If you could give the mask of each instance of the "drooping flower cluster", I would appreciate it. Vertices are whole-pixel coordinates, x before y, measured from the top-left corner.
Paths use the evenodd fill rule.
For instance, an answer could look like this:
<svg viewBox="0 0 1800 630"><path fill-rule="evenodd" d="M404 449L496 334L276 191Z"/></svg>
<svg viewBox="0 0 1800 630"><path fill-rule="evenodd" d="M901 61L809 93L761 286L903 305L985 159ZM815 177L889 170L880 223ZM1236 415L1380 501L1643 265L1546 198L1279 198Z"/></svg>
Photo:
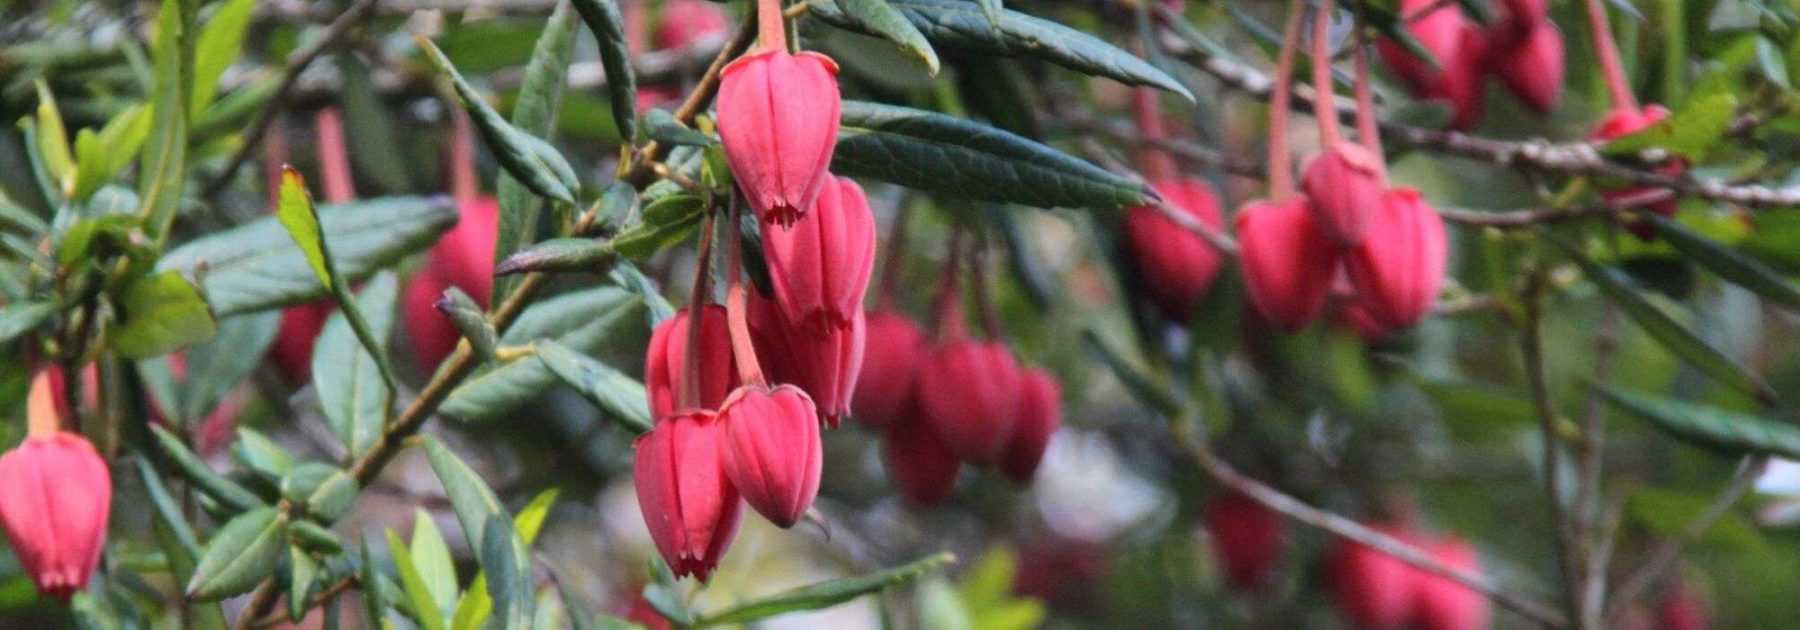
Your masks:
<svg viewBox="0 0 1800 630"><path fill-rule="evenodd" d="M19 446L0 457L0 526L25 572L43 595L65 600L88 584L103 551L113 488L108 467L91 443L80 435L60 429L64 417L55 402L62 397L47 368L34 377L28 397L28 436Z"/></svg>
<svg viewBox="0 0 1800 630"><path fill-rule="evenodd" d="M1328 568L1331 594L1340 611L1355 627L1368 629L1413 628L1424 630L1485 630L1490 624L1489 604L1485 595L1449 578L1415 568L1387 553L1344 539L1330 555ZM1441 565L1478 574L1482 571L1476 551L1466 541L1454 536L1432 537L1419 534L1400 526L1383 526L1375 529L1423 550Z"/></svg>
<svg viewBox="0 0 1800 630"><path fill-rule="evenodd" d="M1402 0L1399 7L1407 31L1432 59L1422 58L1397 41L1382 39L1377 48L1390 69L1396 73L1414 97L1447 102L1452 111L1451 128L1468 131L1481 121L1485 98L1484 80L1491 74L1528 108L1541 114L1553 111L1562 96L1564 67L1564 44L1560 30L1548 18L1545 0L1511 0L1495 3L1501 14L1486 27L1467 16L1457 4L1423 0Z"/></svg>

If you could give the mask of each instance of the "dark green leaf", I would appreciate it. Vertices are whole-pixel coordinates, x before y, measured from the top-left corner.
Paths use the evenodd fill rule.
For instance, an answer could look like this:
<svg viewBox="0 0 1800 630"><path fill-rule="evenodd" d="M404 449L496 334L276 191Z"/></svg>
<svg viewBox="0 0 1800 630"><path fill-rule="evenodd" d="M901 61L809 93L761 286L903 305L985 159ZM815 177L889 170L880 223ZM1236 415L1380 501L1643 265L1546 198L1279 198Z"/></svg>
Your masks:
<svg viewBox="0 0 1800 630"><path fill-rule="evenodd" d="M451 624L453 628L481 628L493 611L493 601L488 592L486 571L477 574L463 598L457 605ZM512 520L512 528L528 547L534 542L555 499L556 491L550 490L539 494Z"/></svg>
<svg viewBox="0 0 1800 630"><path fill-rule="evenodd" d="M289 522L289 533L293 541L316 553L334 556L343 553L344 547L340 538L332 531L310 520L297 520Z"/></svg>
<svg viewBox="0 0 1800 630"><path fill-rule="evenodd" d="M177 270L200 276L209 303L220 317L309 302L328 295L304 255L273 216L197 239L166 254L157 264L160 270ZM455 208L446 198L398 197L318 207L319 219L339 273L349 282L357 282L410 254L425 249L456 222Z"/></svg>
<svg viewBox="0 0 1800 630"><path fill-rule="evenodd" d="M574 0L573 4L588 28L595 36L605 73L607 89L614 119L621 137L628 141L635 137L634 118L638 105L634 72L630 62L628 41L624 32L624 20L618 7L613 0Z"/></svg>
<svg viewBox="0 0 1800 630"><path fill-rule="evenodd" d="M573 169L557 150L541 139L520 129L503 119L457 71L430 40L417 36L417 43L440 72L451 79L455 90L487 145L503 168L532 191L542 196L573 205L579 185Z"/></svg>
<svg viewBox="0 0 1800 630"><path fill-rule="evenodd" d="M281 558L287 520L274 507L262 507L239 515L228 522L210 540L186 589L187 597L194 600L211 601L247 592L276 570Z"/></svg>
<svg viewBox="0 0 1800 630"><path fill-rule="evenodd" d="M586 238L555 238L521 249L501 262L495 269L495 275L502 275L541 271L552 272L580 272L607 273L617 256L609 243Z"/></svg>
<svg viewBox="0 0 1800 630"><path fill-rule="evenodd" d="M704 615L695 626L700 627L723 624L751 622L797 611L815 610L836 605L888 587L908 582L954 562L954 556L948 553L940 553L904 565L865 575L826 582L799 588L733 606L721 612Z"/></svg>
<svg viewBox="0 0 1800 630"><path fill-rule="evenodd" d="M1649 221L1656 226L1658 235L1695 262L1706 267L1725 279L1757 293L1765 298L1790 307L1800 307L1800 290L1778 272L1757 260L1710 239L1675 220L1653 212L1639 213L1639 219Z"/></svg>
<svg viewBox="0 0 1800 630"><path fill-rule="evenodd" d="M320 405L333 430L351 457L359 456L374 444L381 434L392 398L383 379L376 355L359 340L350 320L341 309L331 315L319 336L312 359L313 373ZM367 306L369 330L375 331L376 352L385 353L386 337L394 321L398 289L398 279L390 272L383 272L367 283L358 301Z"/></svg>
<svg viewBox="0 0 1800 630"><path fill-rule="evenodd" d="M360 178L370 181L382 193L394 193L411 189L409 170L410 163L396 132L407 129L395 121L374 84L370 69L356 54L345 52L336 55L336 66L342 78L338 99L342 104L344 123L347 128L346 140L350 160Z"/></svg>
<svg viewBox="0 0 1800 630"><path fill-rule="evenodd" d="M654 280L645 275L634 265L629 262L621 261L614 265L609 274L610 279L616 284L637 295L645 304L649 327L653 329L663 321L674 315L674 308L660 292Z"/></svg>
<svg viewBox="0 0 1800 630"><path fill-rule="evenodd" d="M1601 148L1610 155L1632 155L1653 147L1664 149L1674 155L1697 161L1703 159L1709 150L1721 140L1735 115L1737 103L1736 96L1728 92L1721 92L1689 100L1664 120L1641 131L1624 136L1607 143Z"/></svg>
<svg viewBox="0 0 1800 630"><path fill-rule="evenodd" d="M135 359L162 355L211 338L217 333L217 326L213 314L195 286L178 271L166 271L138 278L126 286L120 305L121 320L110 338L112 348L124 358Z"/></svg>
<svg viewBox="0 0 1800 630"><path fill-rule="evenodd" d="M48 302L31 301L29 302L12 302L0 308L0 343L9 342L23 334L34 330L48 320L57 310L55 304Z"/></svg>
<svg viewBox="0 0 1800 630"><path fill-rule="evenodd" d="M557 342L546 340L536 344L536 355L547 367L567 384L636 434L641 434L650 430L652 419L649 415L647 398L643 384L629 376L599 361L572 351Z"/></svg>
<svg viewBox="0 0 1800 630"><path fill-rule="evenodd" d="M270 482L277 483L293 471L294 463L292 456L284 449L256 430L240 426L237 430L239 439L231 446L230 452L239 465Z"/></svg>
<svg viewBox="0 0 1800 630"><path fill-rule="evenodd" d="M436 440L427 438L425 442L426 451L430 465L442 484L457 516L463 527L466 540L472 549L481 549L484 540L484 530L490 516L498 515L505 517L507 513L498 498L477 473L446 447Z"/></svg>
<svg viewBox="0 0 1800 630"><path fill-rule="evenodd" d="M281 480L280 488L282 496L311 515L326 523L333 522L348 511L358 492L358 484L346 471L323 463L307 462L297 466Z"/></svg>
<svg viewBox="0 0 1800 630"><path fill-rule="evenodd" d="M207 495L227 506L230 510L240 512L262 507L263 501L247 489L213 471L193 452L183 445L179 438L157 425L150 423L149 428L160 450L186 479Z"/></svg>
<svg viewBox="0 0 1800 630"><path fill-rule="evenodd" d="M1719 382L1768 402L1775 401L1775 394L1761 378L1751 373L1732 358L1708 344L1630 286L1630 280L1618 270L1600 265L1565 240L1547 231L1541 231L1540 235L1553 244L1582 268L1586 276L1612 301L1646 332L1672 353Z"/></svg>
<svg viewBox="0 0 1800 630"><path fill-rule="evenodd" d="M531 571L529 554L524 543L514 531L511 518L504 513L491 515L483 531L483 542L479 549L478 559L487 577L486 587L499 623L498 627L507 630L526 630L530 625L532 604Z"/></svg>
<svg viewBox="0 0 1800 630"><path fill-rule="evenodd" d="M997 28L977 3L966 0L887 0L888 4L902 14L935 46L966 53L1039 58L1082 73L1112 78L1128 84L1152 86L1173 92L1193 101L1193 95L1175 79L1149 63L1095 36L1064 25L1011 10L1000 10ZM884 36L850 16L836 0L808 0L809 13L834 26L874 36Z"/></svg>
<svg viewBox="0 0 1800 630"><path fill-rule="evenodd" d="M867 102L845 101L842 107L842 122L831 170L840 175L878 179L930 192L980 200L1044 207L1115 208L1143 204L1153 199L1153 194L1140 183L1134 182L1044 145L991 126L938 113Z"/></svg>
<svg viewBox="0 0 1800 630"><path fill-rule="evenodd" d="M185 423L199 419L213 410L229 391L244 381L260 365L278 330L281 321L280 313L272 312L241 315L219 320L218 333L212 339L194 346L186 352L187 373L179 389L180 411L179 419Z"/></svg>
<svg viewBox="0 0 1800 630"><path fill-rule="evenodd" d="M542 339L554 339L577 353L596 353L606 341L613 338L634 315L641 301L629 293L614 287L600 287L546 300L530 307L501 337L501 346L527 345ZM522 358L475 375L451 392L439 411L448 416L470 420L492 418L534 398L559 381L541 361L531 358Z"/></svg>
<svg viewBox="0 0 1800 630"><path fill-rule="evenodd" d="M311 593L316 589L320 566L308 551L297 545L291 545L288 549L288 564L289 582L288 609L290 622L299 623L311 607Z"/></svg>
<svg viewBox="0 0 1800 630"><path fill-rule="evenodd" d="M470 296L453 286L448 288L434 305L435 309L447 317L456 328L461 336L469 341L476 356L485 361L494 358L498 341L498 334L478 304Z"/></svg>
<svg viewBox="0 0 1800 630"><path fill-rule="evenodd" d="M360 541L360 581L365 585L377 585L373 588L366 587L361 589L365 618L368 626L374 628L388 628L392 622L386 618L391 602L387 598L388 593L379 587L379 582L386 577L379 569L372 556L368 542L366 538Z"/></svg>
<svg viewBox="0 0 1800 630"><path fill-rule="evenodd" d="M1688 527L1710 509L1713 498L1657 488L1644 488L1631 493L1625 507L1632 520L1660 537L1683 537ZM1739 550L1754 551L1763 546L1763 539L1755 524L1738 511L1729 511L1717 517L1717 521L1696 542L1727 547Z"/></svg>
<svg viewBox="0 0 1800 630"><path fill-rule="evenodd" d="M513 109L511 122L517 131L537 137L551 137L561 105L575 37L575 20L567 3L559 2L552 11L536 43ZM542 200L532 194L533 187L510 172L502 172L496 192L501 214L494 261L503 260L522 247L535 241ZM500 304L518 284L516 278L495 278L489 303ZM573 193L580 188L571 177L563 183ZM556 225L565 223L559 216Z"/></svg>
<svg viewBox="0 0 1800 630"><path fill-rule="evenodd" d="M1800 430L1789 424L1770 418L1675 400L1613 387L1597 386L1598 391L1619 408L1646 419L1659 429L1677 438L1703 448L1730 455L1755 454L1773 455L1800 460Z"/></svg>
<svg viewBox="0 0 1800 630"><path fill-rule="evenodd" d="M644 113L644 121L649 139L668 145L705 147L717 144L717 140L691 128L677 120L669 111L653 107ZM602 2L606 0L592 0Z"/></svg>

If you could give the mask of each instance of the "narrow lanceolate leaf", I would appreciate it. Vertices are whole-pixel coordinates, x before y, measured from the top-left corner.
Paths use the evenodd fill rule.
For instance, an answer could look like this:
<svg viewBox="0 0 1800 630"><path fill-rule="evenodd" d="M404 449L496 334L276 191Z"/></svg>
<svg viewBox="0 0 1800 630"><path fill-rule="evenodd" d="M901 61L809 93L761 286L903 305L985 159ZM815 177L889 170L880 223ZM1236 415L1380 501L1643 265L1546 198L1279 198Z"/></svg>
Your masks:
<svg viewBox="0 0 1800 630"><path fill-rule="evenodd" d="M1044 207L1116 208L1147 203L1155 197L1146 187L1047 146L988 125L933 112L868 102L844 101L840 133L831 168L835 174L874 178L930 192L972 199Z"/></svg>
<svg viewBox="0 0 1800 630"><path fill-rule="evenodd" d="M1651 212L1639 213L1639 219L1649 221L1656 226L1658 235L1692 260L1707 268L1726 280L1750 290L1769 300L1791 307L1800 308L1800 290L1780 273L1758 260L1706 237L1676 220Z"/></svg>
<svg viewBox="0 0 1800 630"><path fill-rule="evenodd" d="M904 565L861 576L830 581L799 588L733 606L721 612L703 615L696 627L756 621L792 612L821 609L839 604L863 595L873 593L888 587L908 582L955 562L955 557L948 553L940 553Z"/></svg>
<svg viewBox="0 0 1800 630"><path fill-rule="evenodd" d="M427 581L415 561L410 548L404 545L392 529L387 529L386 537L395 566L401 578L401 584L408 597L412 602L421 630L442 630L447 627L443 612L434 599Z"/></svg>
<svg viewBox="0 0 1800 630"><path fill-rule="evenodd" d="M152 513L151 525L153 534L168 561L171 574L177 584L185 584L192 578L201 550L196 537L180 507L166 487L148 458L138 457L134 464L148 496ZM222 630L227 627L221 610L217 605L191 605L189 609L188 627L197 630Z"/></svg>
<svg viewBox="0 0 1800 630"><path fill-rule="evenodd" d="M327 253L321 222L303 177L293 166L283 165L276 216L303 255L308 265L323 286L330 290L334 285L333 271Z"/></svg>
<svg viewBox="0 0 1800 630"><path fill-rule="evenodd" d="M120 303L121 321L110 337L111 348L124 358L137 359L162 355L211 338L217 333L217 327L213 314L195 286L178 271L166 271L141 277L127 285Z"/></svg>
<svg viewBox="0 0 1800 630"><path fill-rule="evenodd" d="M239 426L237 430L238 440L231 445L230 452L233 459L241 466L268 482L277 483L294 469L294 463L292 455L262 433L248 427Z"/></svg>
<svg viewBox="0 0 1800 630"><path fill-rule="evenodd" d="M13 302L0 308L0 343L9 342L23 334L34 330L48 320L50 316L56 312L56 305L50 302L33 301L29 302Z"/></svg>
<svg viewBox="0 0 1800 630"><path fill-rule="evenodd" d="M344 311L331 314L318 339L313 356L313 372L320 404L333 431L352 457L360 455L373 445L381 433L388 412L386 405L392 400L375 354L359 339ZM375 335L376 352L385 352L387 333L392 327L397 299L398 281L392 272L379 273L363 290L358 303L366 308L367 323Z"/></svg>
<svg viewBox="0 0 1800 630"><path fill-rule="evenodd" d="M511 123L520 132L537 137L551 137L561 103L576 30L576 21L567 2L558 2L538 39L514 104ZM503 260L519 249L537 240L535 233L543 203L528 185L510 172L502 172L495 190L501 213L494 255L494 262ZM489 298L493 304L499 304L517 286L517 278L496 278ZM559 206L553 224L565 224L566 206ZM571 180L566 184L572 193L579 188Z"/></svg>
<svg viewBox="0 0 1800 630"><path fill-rule="evenodd" d="M448 287L433 307L450 320L461 336L469 341L476 356L485 361L494 358L498 341L498 334L480 306L468 295L456 287Z"/></svg>
<svg viewBox="0 0 1800 630"><path fill-rule="evenodd" d="M528 345L543 339L554 339L575 352L592 354L628 324L643 321L636 318L641 301L631 294L616 287L599 287L546 300L533 305L502 335L500 346ZM439 410L442 414L467 420L477 420L496 417L538 396L560 381L541 361L527 356L474 375L453 390Z"/></svg>
<svg viewBox="0 0 1800 630"><path fill-rule="evenodd" d="M493 613L498 623L494 625L503 630L528 630L532 616L533 592L531 586L531 567L527 546L515 531L511 519L503 513L491 516L483 531L483 542L479 549L478 558L486 577L486 590L493 603Z"/></svg>
<svg viewBox="0 0 1800 630"><path fill-rule="evenodd" d="M482 137L504 169L533 192L548 198L570 204L574 203L579 184L573 169L562 155L545 141L522 130L503 119L461 75L439 49L427 39L419 37L415 40L439 71L451 79L455 90Z"/></svg>
<svg viewBox="0 0 1800 630"><path fill-rule="evenodd" d="M211 601L247 592L277 569L284 546L286 518L273 507L263 507L238 515L225 524L209 542L192 579L185 588L188 599Z"/></svg>
<svg viewBox="0 0 1800 630"><path fill-rule="evenodd" d="M318 561L305 549L298 545L289 545L288 550L288 571L289 577L288 610L290 622L299 623L310 608L311 603L310 598L316 587L320 569Z"/></svg>
<svg viewBox="0 0 1800 630"><path fill-rule="evenodd" d="M617 254L609 243L588 238L557 238L544 241L520 250L503 260L495 269L495 274L500 276L530 272L590 272L600 274L606 273L617 259Z"/></svg>
<svg viewBox="0 0 1800 630"><path fill-rule="evenodd" d="M917 26L886 0L808 0L809 9L831 11L835 9L843 22L842 27L851 30L868 34L888 40L924 63L932 77L940 71L940 61L930 42ZM829 5L820 9L820 4Z"/></svg>
<svg viewBox="0 0 1800 630"><path fill-rule="evenodd" d="M902 14L934 45L966 53L1038 58L1086 74L1111 78L1128 84L1151 86L1179 94L1191 101L1194 96L1174 78L1144 60L1097 37L1073 28L1012 10L999 10L998 29L992 24L980 5L968 0L887 0L888 4ZM839 0L808 0L809 13L834 26L875 36L884 35L851 18Z"/></svg>
<svg viewBox="0 0 1800 630"><path fill-rule="evenodd" d="M614 119L621 137L628 142L635 137L635 115L637 111L636 85L634 72L630 63L628 42L624 33L622 14L614 0L574 0L573 4L597 41L606 78L605 82Z"/></svg>
<svg viewBox="0 0 1800 630"><path fill-rule="evenodd" d="M663 144L678 146L692 146L703 147L718 144L716 139L691 128L678 120L667 110L652 108L644 113L644 121L648 138Z"/></svg>
<svg viewBox="0 0 1800 630"><path fill-rule="evenodd" d="M223 73L240 55L245 34L257 0L227 0L212 14L199 34L194 69L194 79L189 112L202 112L211 103Z"/></svg>
<svg viewBox="0 0 1800 630"><path fill-rule="evenodd" d="M1596 386L1609 401L1621 409L1648 420L1659 429L1691 444L1728 455L1754 454L1773 455L1791 459L1800 459L1800 430L1790 424L1770 418L1675 400L1619 388Z"/></svg>
<svg viewBox="0 0 1800 630"><path fill-rule="evenodd" d="M38 156L60 194L67 195L73 187L76 166L69 143L66 127L53 96L47 84L40 78L35 82L38 96L37 119L38 126L36 135Z"/></svg>
<svg viewBox="0 0 1800 630"><path fill-rule="evenodd" d="M616 284L637 295L645 303L648 328L653 329L674 314L674 307L662 294L655 281L644 274L634 265L629 262L621 261L614 265L609 274L609 278Z"/></svg>
<svg viewBox="0 0 1800 630"><path fill-rule="evenodd" d="M507 514L499 499L475 471L440 442L428 438L425 443L428 460L434 472L442 484L453 509L462 525L466 541L472 549L480 549L483 541L484 529L490 516Z"/></svg>
<svg viewBox="0 0 1800 630"><path fill-rule="evenodd" d="M487 588L488 573L484 571L478 573L462 599L457 603L451 624L453 628L482 628L494 609L494 601ZM555 490L547 490L534 497L530 503L512 519L512 528L528 549L540 532L549 510L553 505L557 494Z"/></svg>
<svg viewBox="0 0 1800 630"><path fill-rule="evenodd" d="M138 195L143 205L139 212L152 239L159 244L165 241L168 229L180 205L185 176L188 141L189 107L194 81L195 9L199 3L192 0L164 0L158 16L153 61L155 82L151 95L151 127L138 172Z"/></svg>
<svg viewBox="0 0 1800 630"><path fill-rule="evenodd" d="M416 512L410 547L410 558L419 569L433 605L442 614L447 614L455 608L458 592L458 582L455 565L447 545L431 516L420 507Z"/></svg>
<svg viewBox="0 0 1800 630"><path fill-rule="evenodd" d="M323 522L333 522L347 511L358 493L358 484L345 470L319 462L306 462L295 467L280 481L280 491L284 499L308 514Z"/></svg>
<svg viewBox="0 0 1800 630"><path fill-rule="evenodd" d="M647 413L648 405L644 386L633 378L597 360L575 352L554 341L544 341L536 344L536 355L551 371L588 400L601 408L634 433L641 434L650 430L652 418Z"/></svg>
<svg viewBox="0 0 1800 630"><path fill-rule="evenodd" d="M246 511L261 507L265 504L259 497L247 489L215 472L202 461L197 454L190 450L174 435L156 424L148 424L149 428L161 452L176 468L195 487L233 511Z"/></svg>
<svg viewBox="0 0 1800 630"><path fill-rule="evenodd" d="M1586 276L1611 300L1647 333L1669 351L1720 383L1754 396L1766 403L1773 403L1776 397L1772 389L1760 378L1720 350L1708 344L1631 286L1630 281L1622 272L1598 264L1572 244L1547 231L1540 231L1540 235L1560 249L1583 269Z"/></svg>
<svg viewBox="0 0 1800 630"><path fill-rule="evenodd" d="M196 239L164 255L158 263L158 270L178 270L201 278L207 300L219 317L305 303L328 295L307 258L275 217L266 217L237 227ZM332 259L343 282L356 283L408 255L428 248L441 233L456 224L457 215L448 198L396 197L318 207L319 224L331 247Z"/></svg>

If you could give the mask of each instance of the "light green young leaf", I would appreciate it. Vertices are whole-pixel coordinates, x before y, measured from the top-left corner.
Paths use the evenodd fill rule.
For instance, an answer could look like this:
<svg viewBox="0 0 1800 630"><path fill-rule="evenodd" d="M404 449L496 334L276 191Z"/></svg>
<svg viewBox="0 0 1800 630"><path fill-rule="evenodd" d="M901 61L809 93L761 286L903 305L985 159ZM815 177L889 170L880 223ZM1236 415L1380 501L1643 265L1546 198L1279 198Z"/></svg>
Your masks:
<svg viewBox="0 0 1800 630"><path fill-rule="evenodd" d="M276 215L322 285L329 290L334 286L333 272L327 254L321 223L303 176L291 166L283 165Z"/></svg>
<svg viewBox="0 0 1800 630"><path fill-rule="evenodd" d="M121 111L97 132L84 128L77 133L75 142L76 180L70 199L76 201L83 201L116 177L143 146L151 131L151 111L141 103Z"/></svg>
<svg viewBox="0 0 1800 630"><path fill-rule="evenodd" d="M76 165L73 159L66 128L53 95L44 80L40 78L35 83L38 97L37 118L37 148L40 160L61 194L66 197L72 192L76 173Z"/></svg>
<svg viewBox="0 0 1800 630"><path fill-rule="evenodd" d="M226 0L210 18L200 32L194 64L194 81L189 108L189 113L205 111L216 93L219 81L224 72L240 55L245 35L257 0Z"/></svg>
<svg viewBox="0 0 1800 630"><path fill-rule="evenodd" d="M163 0L158 17L153 57L155 80L151 96L151 128L139 169L138 196L143 206L139 213L152 240L159 246L166 241L168 230L179 208L186 179L189 116L188 107L191 99L196 38L194 27L196 2L189 0Z"/></svg>
<svg viewBox="0 0 1800 630"><path fill-rule="evenodd" d="M296 623L300 622L310 608L311 593L316 589L320 566L309 552L298 545L289 545L288 550L288 561L289 582L288 605L289 621Z"/></svg>
<svg viewBox="0 0 1800 630"><path fill-rule="evenodd" d="M124 358L139 359L165 354L211 338L218 332L213 314L195 286L179 272L167 271L138 278L126 286L121 301L121 320L110 338L112 348Z"/></svg>
<svg viewBox="0 0 1800 630"><path fill-rule="evenodd" d="M423 574L415 563L412 552L399 538L392 529L387 529L386 536L390 552L401 579L401 583L407 595L411 599L421 630L442 630L447 626L442 611L439 607Z"/></svg>
<svg viewBox="0 0 1800 630"><path fill-rule="evenodd" d="M457 602L458 586L455 564L445 541L431 516L421 508L416 510L410 550L410 556L420 571L434 606L443 614L453 610Z"/></svg>

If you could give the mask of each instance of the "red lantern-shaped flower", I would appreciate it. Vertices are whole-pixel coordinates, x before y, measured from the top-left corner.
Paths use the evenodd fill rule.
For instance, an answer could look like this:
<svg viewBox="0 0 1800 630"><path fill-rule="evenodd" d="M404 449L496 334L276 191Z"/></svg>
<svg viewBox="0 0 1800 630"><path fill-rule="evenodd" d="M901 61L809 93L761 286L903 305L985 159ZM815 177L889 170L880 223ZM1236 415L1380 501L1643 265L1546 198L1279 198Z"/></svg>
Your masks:
<svg viewBox="0 0 1800 630"><path fill-rule="evenodd" d="M742 515L739 495L720 466L722 432L712 411L697 410L660 419L653 430L637 438L633 477L638 502L655 545L675 575L708 579L734 538Z"/></svg>
<svg viewBox="0 0 1800 630"><path fill-rule="evenodd" d="M1403 628L1413 617L1415 571L1403 562L1384 553L1355 542L1340 540L1329 561L1329 586L1336 605L1355 627L1374 630ZM1411 536L1400 530L1389 528L1376 528L1407 541Z"/></svg>
<svg viewBox="0 0 1800 630"><path fill-rule="evenodd" d="M1237 215L1236 223L1241 271L1252 303L1261 314L1281 328L1291 332L1304 327L1318 314L1324 305L1341 256L1339 247L1317 223L1304 198L1294 197L1280 202L1260 201L1248 203Z"/></svg>
<svg viewBox="0 0 1800 630"><path fill-rule="evenodd" d="M1304 172L1303 188L1310 201L1309 205L1320 225L1340 244L1351 245L1360 241L1386 190L1380 158L1358 144L1340 140L1310 161Z"/></svg>
<svg viewBox="0 0 1800 630"><path fill-rule="evenodd" d="M925 507L936 505L947 499L953 490L962 464L946 444L925 425L923 418L910 416L898 419L888 427L882 438L884 468L902 497L914 505Z"/></svg>
<svg viewBox="0 0 1800 630"><path fill-rule="evenodd" d="M1061 424L1061 388L1054 376L1042 369L1023 369L1021 381L1023 388L1019 397L1013 432L999 465L1001 473L1016 483L1022 484L1029 483L1035 475L1051 439Z"/></svg>
<svg viewBox="0 0 1800 630"><path fill-rule="evenodd" d="M885 428L916 415L915 387L919 366L925 354L924 332L911 320L900 313L877 311L866 316L866 343L861 370L856 381L853 415L858 421L873 428Z"/></svg>
<svg viewBox="0 0 1800 630"><path fill-rule="evenodd" d="M781 309L772 301L753 297L749 301L749 324L756 349L772 382L795 385L809 395L828 424L835 429L852 411L852 399L859 381L866 341L866 323L859 304L847 328L817 331L785 318Z"/></svg>
<svg viewBox="0 0 1800 630"><path fill-rule="evenodd" d="M873 267L876 245L876 228L874 218L862 189L849 178L828 178L811 210L785 227L768 223L763 226L763 250L776 297L787 320L820 335L850 327L853 318L862 311L862 302Z"/></svg>
<svg viewBox="0 0 1800 630"><path fill-rule="evenodd" d="M1215 497L1207 503L1204 512L1204 522L1213 542L1227 582L1233 588L1247 592L1259 590L1268 583L1279 562L1285 538L1281 518L1272 511L1242 494L1228 493Z"/></svg>
<svg viewBox="0 0 1800 630"><path fill-rule="evenodd" d="M1345 252L1344 269L1358 296L1359 304L1387 328L1405 328L1413 325L1431 312L1447 267L1447 238L1441 217L1425 202L1417 191L1408 187L1389 190L1377 212L1369 237Z"/></svg>
<svg viewBox="0 0 1800 630"><path fill-rule="evenodd" d="M335 309L335 305L327 300L288 307L282 311L278 332L269 350L269 354L279 371L289 384L299 385L309 382L311 376L313 348L329 316Z"/></svg>
<svg viewBox="0 0 1800 630"><path fill-rule="evenodd" d="M790 385L777 386L747 385L737 389L728 397L718 415L724 438L721 446L723 470L750 506L779 527L786 528L795 524L811 505L818 492L823 463L820 428L813 402L804 391Z"/></svg>
<svg viewBox="0 0 1800 630"><path fill-rule="evenodd" d="M661 418L681 410L677 408L684 367L684 358L689 336L687 324L692 310L683 309L653 329L646 355L644 379L652 417ZM703 309L702 324L699 333L699 345L700 401L701 408L716 409L739 382L733 364L733 356L724 306L708 305Z"/></svg>
<svg viewBox="0 0 1800 630"><path fill-rule="evenodd" d="M112 489L109 468L90 442L77 434L60 431L55 401L58 397L46 370L34 379L29 399L29 436L16 448L0 457L0 523L22 567L42 594L64 600L86 586L99 561L106 535Z"/></svg>
<svg viewBox="0 0 1800 630"><path fill-rule="evenodd" d="M979 466L998 464L1013 433L1021 385L1020 371L1008 348L999 342L981 343L966 339L954 339L935 349L924 364L919 379L919 392L922 416L927 427L961 460Z"/></svg>
<svg viewBox="0 0 1800 630"><path fill-rule="evenodd" d="M724 13L717 5L703 0L669 0L663 3L655 33L655 42L658 49L682 49L706 39L723 37L729 27L729 22Z"/></svg>
<svg viewBox="0 0 1800 630"><path fill-rule="evenodd" d="M1402 0L1400 14L1407 16L1406 27L1408 32L1432 57L1434 64L1413 54L1408 48L1386 37L1377 42L1377 49L1385 63L1401 78L1413 96L1449 101L1453 114L1451 128L1469 130L1479 121L1484 105L1482 60L1486 44L1484 36L1456 6L1428 0Z"/></svg>
<svg viewBox="0 0 1800 630"><path fill-rule="evenodd" d="M837 139L841 103L836 79L837 65L830 57L814 52L788 53L785 48L767 47L734 60L724 69L717 97L717 123L721 141L736 182L759 217L766 222L789 224L812 207L829 177L827 170Z"/></svg>
<svg viewBox="0 0 1800 630"><path fill-rule="evenodd" d="M442 313L432 307L446 289L453 286L462 290L484 308L488 306L493 284L494 251L498 227L498 203L493 197L474 197L459 204L460 219L456 226L444 234L430 252L428 265L409 281L405 298L405 324L419 367L430 370L454 349L460 334Z"/></svg>
<svg viewBox="0 0 1800 630"><path fill-rule="evenodd" d="M1134 207L1127 212L1122 226L1143 282L1143 286L1166 318L1185 323L1215 278L1221 263L1221 257L1214 247L1199 236L1181 227L1155 207ZM1199 179L1183 178L1154 183L1153 187L1171 206L1190 215L1201 223L1216 229L1221 226L1219 202L1210 185Z"/></svg>
<svg viewBox="0 0 1800 630"><path fill-rule="evenodd" d="M1556 25L1548 20L1542 20L1529 29L1517 44L1509 47L1495 46L1488 58L1490 67L1506 88L1531 109L1541 114L1546 114L1554 110L1562 95L1565 55L1563 38Z"/></svg>
<svg viewBox="0 0 1800 630"><path fill-rule="evenodd" d="M1415 602L1413 627L1419 630L1486 630L1490 623L1487 596L1451 579L1413 568L1415 575L1414 597ZM1479 574L1482 570L1476 552L1469 544L1458 538L1451 537L1427 543L1425 547L1434 559L1445 566Z"/></svg>

